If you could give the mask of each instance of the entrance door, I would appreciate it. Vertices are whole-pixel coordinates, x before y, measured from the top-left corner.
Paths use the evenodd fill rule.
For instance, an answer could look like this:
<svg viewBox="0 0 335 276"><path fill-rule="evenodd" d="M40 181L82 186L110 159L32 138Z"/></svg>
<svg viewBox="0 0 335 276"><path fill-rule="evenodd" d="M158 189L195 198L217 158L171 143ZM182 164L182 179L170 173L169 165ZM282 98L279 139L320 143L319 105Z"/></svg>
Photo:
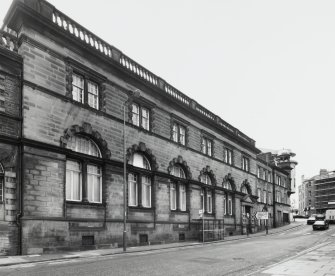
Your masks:
<svg viewBox="0 0 335 276"><path fill-rule="evenodd" d="M252 233L251 220L251 209L253 209L249 206L245 206L245 211L247 219L247 224L248 232L251 233Z"/></svg>

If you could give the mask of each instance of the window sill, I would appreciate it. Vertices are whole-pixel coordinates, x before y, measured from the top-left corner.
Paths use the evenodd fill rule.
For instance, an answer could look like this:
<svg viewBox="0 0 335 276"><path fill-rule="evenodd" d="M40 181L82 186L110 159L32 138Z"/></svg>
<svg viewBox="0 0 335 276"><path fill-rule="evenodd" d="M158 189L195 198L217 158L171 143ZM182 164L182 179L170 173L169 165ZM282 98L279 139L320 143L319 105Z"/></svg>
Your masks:
<svg viewBox="0 0 335 276"><path fill-rule="evenodd" d="M178 210L179 209L175 210L170 210L171 213L176 214L189 214L189 211L188 210L184 211Z"/></svg>
<svg viewBox="0 0 335 276"><path fill-rule="evenodd" d="M148 207L132 206L128 206L130 212L131 211L139 211L148 212L152 212L156 209L152 207Z"/></svg>
<svg viewBox="0 0 335 276"><path fill-rule="evenodd" d="M104 208L105 206L105 204L103 203L84 202L85 201L71 201L67 200L66 203L66 205L80 206L91 207L99 207Z"/></svg>

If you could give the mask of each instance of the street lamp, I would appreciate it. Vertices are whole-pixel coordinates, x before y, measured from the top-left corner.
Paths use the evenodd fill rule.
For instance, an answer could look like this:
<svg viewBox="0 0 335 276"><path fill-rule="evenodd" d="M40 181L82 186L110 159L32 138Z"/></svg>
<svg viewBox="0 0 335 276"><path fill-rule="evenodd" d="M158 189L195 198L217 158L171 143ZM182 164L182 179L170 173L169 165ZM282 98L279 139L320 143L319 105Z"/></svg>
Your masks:
<svg viewBox="0 0 335 276"><path fill-rule="evenodd" d="M135 98L139 98L140 96L140 92L137 88L136 90L132 92L128 99L124 102L122 106L123 110L123 167L124 171L123 176L124 180L123 187L123 234L123 250L125 253L127 247L126 240L127 236L126 229L127 218L127 214L126 189L127 185L126 174L126 136L125 132L126 116L126 105L130 102Z"/></svg>
<svg viewBox="0 0 335 276"><path fill-rule="evenodd" d="M201 194L200 194L202 198L202 242L204 245L204 223L205 207L205 196L204 189L201 189Z"/></svg>

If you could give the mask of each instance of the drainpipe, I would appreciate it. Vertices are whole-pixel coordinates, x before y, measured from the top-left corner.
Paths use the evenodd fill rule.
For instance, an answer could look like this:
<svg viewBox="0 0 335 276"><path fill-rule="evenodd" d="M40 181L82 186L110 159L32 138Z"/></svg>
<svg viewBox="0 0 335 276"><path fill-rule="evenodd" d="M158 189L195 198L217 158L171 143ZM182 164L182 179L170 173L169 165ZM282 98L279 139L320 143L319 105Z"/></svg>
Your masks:
<svg viewBox="0 0 335 276"><path fill-rule="evenodd" d="M16 217L16 223L19 229L18 230L18 248L17 253L18 255L22 255L22 223L21 219L23 215L23 177L24 173L23 158L23 145L22 141L23 133L23 98L23 83L24 77L23 68L23 64L22 62L21 71L20 94L20 103L19 101L20 106L19 111L20 120L20 124L19 135L20 133L19 141L19 145L18 147L19 153L18 155L19 161L17 162L19 167L18 168L17 187L17 191L18 209Z"/></svg>

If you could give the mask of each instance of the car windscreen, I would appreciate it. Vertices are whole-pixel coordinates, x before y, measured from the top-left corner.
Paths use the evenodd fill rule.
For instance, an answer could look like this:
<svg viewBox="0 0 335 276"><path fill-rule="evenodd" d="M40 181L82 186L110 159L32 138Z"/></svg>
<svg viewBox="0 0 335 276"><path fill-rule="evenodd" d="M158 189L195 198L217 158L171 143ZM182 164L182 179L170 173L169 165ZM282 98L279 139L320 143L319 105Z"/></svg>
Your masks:
<svg viewBox="0 0 335 276"><path fill-rule="evenodd" d="M323 225L326 223L323 221L317 221L313 224L316 225Z"/></svg>

